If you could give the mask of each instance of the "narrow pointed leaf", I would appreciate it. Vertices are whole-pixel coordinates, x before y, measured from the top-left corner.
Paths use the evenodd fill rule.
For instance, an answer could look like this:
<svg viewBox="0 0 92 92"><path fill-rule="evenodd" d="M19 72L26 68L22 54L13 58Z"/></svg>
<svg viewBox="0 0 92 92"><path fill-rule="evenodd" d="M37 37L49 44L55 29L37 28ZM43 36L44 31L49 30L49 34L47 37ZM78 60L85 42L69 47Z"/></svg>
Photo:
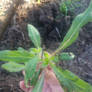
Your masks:
<svg viewBox="0 0 92 92"><path fill-rule="evenodd" d="M41 42L40 35L37 29L32 25L28 24L28 34L30 38L31 41L32 39L32 41L37 48L40 47L41 47Z"/></svg>
<svg viewBox="0 0 92 92"><path fill-rule="evenodd" d="M40 69L38 70L34 73L34 75L31 80L30 82L30 86L31 85L35 86L39 77L40 73Z"/></svg>
<svg viewBox="0 0 92 92"><path fill-rule="evenodd" d="M25 70L25 81L26 87L29 81L30 79L30 81L34 78L36 70L37 65L39 61L39 60L38 56L35 56L35 57L29 60L30 61L26 63Z"/></svg>
<svg viewBox="0 0 92 92"><path fill-rule="evenodd" d="M24 50L12 50L14 51L7 50L3 50L5 51L0 51L0 60L5 61L15 62L20 63L28 62L34 55L30 54L28 51Z"/></svg>
<svg viewBox="0 0 92 92"><path fill-rule="evenodd" d="M8 62L10 63L3 64L2 67L3 68L10 72L18 72L24 70L24 67L26 67L22 64L18 64L14 62Z"/></svg>
<svg viewBox="0 0 92 92"><path fill-rule="evenodd" d="M92 86L84 81L82 80L71 72L67 70L64 70L60 68L58 68L54 65L52 65L52 69L53 67L54 72L56 75L62 86L66 89L67 89L68 92L92 92Z"/></svg>
<svg viewBox="0 0 92 92"><path fill-rule="evenodd" d="M43 72L40 78L37 83L32 92L42 92L44 81L44 74Z"/></svg>
<svg viewBox="0 0 92 92"><path fill-rule="evenodd" d="M71 27L70 28L68 32L64 38L62 43L61 44L59 48L62 50L66 48L72 44L77 38L79 34L80 29L86 24L89 22L92 22L92 0L91 1L89 7L87 8L85 12L78 15L74 20Z"/></svg>

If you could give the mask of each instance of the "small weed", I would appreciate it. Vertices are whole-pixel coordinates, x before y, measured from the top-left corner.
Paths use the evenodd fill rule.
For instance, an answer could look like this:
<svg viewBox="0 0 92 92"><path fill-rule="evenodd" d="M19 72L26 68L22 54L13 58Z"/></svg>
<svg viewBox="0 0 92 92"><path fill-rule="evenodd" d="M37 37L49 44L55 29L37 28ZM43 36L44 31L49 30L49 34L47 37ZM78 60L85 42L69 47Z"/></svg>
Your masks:
<svg viewBox="0 0 92 92"><path fill-rule="evenodd" d="M81 4L77 2L81 1L79 0L62 0L60 6L60 10L63 14L67 16L68 12L69 11L73 12L75 9L76 8L81 6Z"/></svg>
<svg viewBox="0 0 92 92"><path fill-rule="evenodd" d="M18 50L8 50L0 51L0 60L7 61L9 62L4 64L3 63L2 68L3 68L11 72L16 72L23 71L24 69L25 73L25 82L26 88L30 82L30 86L31 85L35 86L32 92L42 92L43 85L44 79L44 71L43 71L46 67L50 66L53 70L54 73L64 89L67 89L67 92L92 92L92 88L91 85L90 85L69 71L68 70L64 70L61 68L56 66L56 63L63 60L72 60L74 58L74 54L73 53L63 52L63 50L70 46L78 37L80 29L87 23L92 21L92 0L89 6L84 13L82 13L75 18L70 28L60 45L56 50L56 51L51 54L48 52L43 50L41 46L41 40L40 35L37 29L32 25L28 24L28 34L30 39L34 44L35 48L31 48L28 50L26 50L22 48L18 48ZM40 77L39 79L39 75L41 75Z"/></svg>

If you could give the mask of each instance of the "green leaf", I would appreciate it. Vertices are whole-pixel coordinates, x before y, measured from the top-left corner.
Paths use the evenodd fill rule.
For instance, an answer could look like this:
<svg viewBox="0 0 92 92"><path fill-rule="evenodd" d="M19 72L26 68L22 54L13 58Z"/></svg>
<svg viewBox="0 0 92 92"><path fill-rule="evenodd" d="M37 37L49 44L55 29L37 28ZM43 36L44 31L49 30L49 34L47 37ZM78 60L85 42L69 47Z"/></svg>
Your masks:
<svg viewBox="0 0 92 92"><path fill-rule="evenodd" d="M3 68L10 72L18 72L23 70L25 66L22 64L18 64L14 62L8 62L10 63L3 64L2 67Z"/></svg>
<svg viewBox="0 0 92 92"><path fill-rule="evenodd" d="M36 70L37 65L39 61L39 60L38 56L35 56L35 57L29 60L30 61L26 63L25 70L25 81L26 87L29 81L30 79L30 81L34 78Z"/></svg>
<svg viewBox="0 0 92 92"><path fill-rule="evenodd" d="M46 61L47 65L49 63L50 59L50 54L49 53L45 51L44 54L44 61Z"/></svg>
<svg viewBox="0 0 92 92"><path fill-rule="evenodd" d="M64 88L66 90L68 91L66 92L92 92L92 86L84 81L82 80L71 72L67 70L64 70L60 68L57 68L53 63L52 67L54 71L54 72L56 75L61 84Z"/></svg>
<svg viewBox="0 0 92 92"><path fill-rule="evenodd" d="M43 68L47 67L50 61L52 61L52 58L50 58L50 54L48 52L44 51L43 54L43 58L45 59L42 59L43 63L42 64L42 68Z"/></svg>
<svg viewBox="0 0 92 92"><path fill-rule="evenodd" d="M62 0L60 6L60 11L65 15L67 15L68 11L74 12L74 8L75 9L78 7L83 6L77 2L81 1L79 0Z"/></svg>
<svg viewBox="0 0 92 92"><path fill-rule="evenodd" d="M23 50L14 50L12 51L8 50L0 51L0 60L5 61L14 62L21 63L28 62L33 56L34 58L34 55L29 53L28 51L21 49Z"/></svg>
<svg viewBox="0 0 92 92"><path fill-rule="evenodd" d="M79 34L80 29L86 24L89 22L92 22L92 0L91 1L91 2L88 8L88 10L87 8L85 12L78 15L74 20L71 27L70 28L68 32L64 38L62 43L61 44L59 48L61 49L59 50L62 50L66 48L72 44L77 38Z"/></svg>
<svg viewBox="0 0 92 92"><path fill-rule="evenodd" d="M37 29L32 25L28 24L28 34L30 38L31 41L32 39L32 41L37 48L41 47L41 42L40 35Z"/></svg>
<svg viewBox="0 0 92 92"><path fill-rule="evenodd" d="M51 57L51 61L56 62L54 63L58 63L60 60L58 55Z"/></svg>
<svg viewBox="0 0 92 92"><path fill-rule="evenodd" d="M33 75L31 82L30 80L30 85L31 85L35 86L39 77L40 71L40 69L38 70L34 73L34 77Z"/></svg>
<svg viewBox="0 0 92 92"><path fill-rule="evenodd" d="M31 54L36 55L41 53L42 52L42 48L30 48L29 51Z"/></svg>
<svg viewBox="0 0 92 92"><path fill-rule="evenodd" d="M66 4L65 3L64 1L60 6L60 11L65 15L67 15L68 11L68 8Z"/></svg>
<svg viewBox="0 0 92 92"><path fill-rule="evenodd" d="M62 60L65 60L66 61L74 59L75 55L74 54L70 52L71 53L67 53L63 52L65 53L61 53L59 57L61 61Z"/></svg>
<svg viewBox="0 0 92 92"><path fill-rule="evenodd" d="M42 74L40 78L37 83L32 92L42 92L44 80L44 73L42 71Z"/></svg>

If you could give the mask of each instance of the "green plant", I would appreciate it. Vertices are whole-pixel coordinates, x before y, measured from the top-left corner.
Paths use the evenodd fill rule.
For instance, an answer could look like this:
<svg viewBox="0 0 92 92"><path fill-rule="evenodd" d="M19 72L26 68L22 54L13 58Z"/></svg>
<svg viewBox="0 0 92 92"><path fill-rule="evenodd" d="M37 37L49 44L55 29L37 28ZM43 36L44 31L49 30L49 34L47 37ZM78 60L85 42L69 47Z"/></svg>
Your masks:
<svg viewBox="0 0 92 92"><path fill-rule="evenodd" d="M18 48L18 50L12 50L14 51L8 50L0 51L0 60L7 61L9 62L4 64L3 63L2 68L3 68L11 72L18 72L24 70L25 70L25 85L28 86L27 84L30 83L30 85L34 85L35 86L32 92L42 92L43 83L44 79L44 68L45 68L49 65L53 70L56 75L56 76L60 82L62 86L66 91L67 88L67 92L92 92L92 88L89 84L82 80L78 77L69 71L68 70L64 70L61 68L56 66L56 63L60 61L61 60L70 60L74 58L74 55L70 53L61 52L73 43L77 38L79 34L80 29L87 23L92 21L92 0L87 10L83 13L82 13L75 18L68 32L61 43L61 44L57 50L51 54L45 51L41 48L41 40L40 35L37 29L33 26L29 24L28 25L28 31L29 37L32 41L34 44L36 48L30 48L29 50L25 50L22 48ZM40 79L38 79L39 75L41 75Z"/></svg>
<svg viewBox="0 0 92 92"><path fill-rule="evenodd" d="M77 2L81 1L79 0L62 0L60 6L60 11L65 15L67 15L68 11L69 11L73 12L75 8L81 6L81 4Z"/></svg>

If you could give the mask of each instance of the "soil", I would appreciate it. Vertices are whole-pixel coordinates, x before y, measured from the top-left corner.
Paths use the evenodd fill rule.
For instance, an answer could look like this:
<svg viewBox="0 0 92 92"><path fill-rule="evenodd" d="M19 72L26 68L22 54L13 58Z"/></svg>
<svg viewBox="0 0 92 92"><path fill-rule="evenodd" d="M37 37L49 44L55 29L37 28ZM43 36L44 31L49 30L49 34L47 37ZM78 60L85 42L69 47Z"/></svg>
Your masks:
<svg viewBox="0 0 92 92"><path fill-rule="evenodd" d="M41 0L44 1L40 4L34 3L35 2L27 3L23 3L20 5L19 6L13 17L8 26L7 29L3 35L1 40L0 43L0 50L10 49L11 50L17 49L18 47L22 47L26 49L30 48L30 46L34 46L33 45L29 39L27 31L27 24L29 23L34 25L39 31L41 33L43 46L44 48L45 49L52 53L59 45L65 35L71 24L76 14L74 13L68 12L68 16L64 16L59 10L59 5L60 1L58 0ZM64 51L73 52L76 56L75 60L67 62L63 61L64 62L59 64L64 68L68 69L78 75L78 76L91 84L92 84L92 44L92 23L90 23L81 29L80 35L77 41L66 50ZM10 73L0 68L0 92L22 92L22 91L19 87L19 81L23 79L23 77L21 73ZM0 61L0 65L5 62ZM88 1L89 3L89 0Z"/></svg>
<svg viewBox="0 0 92 92"><path fill-rule="evenodd" d="M19 87L19 81L23 79L21 76L23 75L20 73L10 73L4 70L1 70L0 68L0 92L22 92L22 91Z"/></svg>

